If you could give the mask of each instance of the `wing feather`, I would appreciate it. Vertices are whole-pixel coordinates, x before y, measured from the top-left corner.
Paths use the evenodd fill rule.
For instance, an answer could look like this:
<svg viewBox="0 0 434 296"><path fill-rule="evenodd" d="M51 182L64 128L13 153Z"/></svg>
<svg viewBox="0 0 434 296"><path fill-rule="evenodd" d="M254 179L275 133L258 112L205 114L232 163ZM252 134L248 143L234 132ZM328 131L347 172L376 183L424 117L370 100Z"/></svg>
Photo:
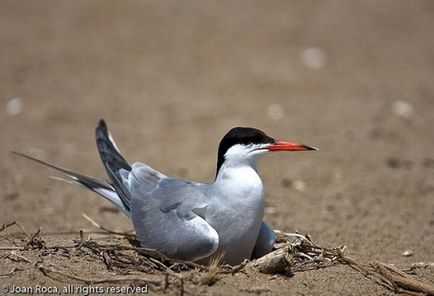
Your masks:
<svg viewBox="0 0 434 296"><path fill-rule="evenodd" d="M158 250L169 257L192 261L196 261L207 257L213 254L217 250L219 242L219 238L215 229L209 225L205 219L207 203L206 198L201 190L195 184L182 180L164 178L159 181L156 186L154 191L149 192L147 186L141 186L139 180L133 179L131 183L131 192L132 218L136 231L137 235L143 246L153 248Z"/></svg>

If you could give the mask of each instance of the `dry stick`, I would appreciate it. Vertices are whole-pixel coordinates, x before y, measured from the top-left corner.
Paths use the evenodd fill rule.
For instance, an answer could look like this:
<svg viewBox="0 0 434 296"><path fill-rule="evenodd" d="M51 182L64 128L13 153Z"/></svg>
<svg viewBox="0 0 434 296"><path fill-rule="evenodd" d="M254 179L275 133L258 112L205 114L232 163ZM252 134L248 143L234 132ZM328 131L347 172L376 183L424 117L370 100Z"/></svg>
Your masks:
<svg viewBox="0 0 434 296"><path fill-rule="evenodd" d="M173 264L167 268L173 272L172 267L176 265L183 265L190 268L195 269L197 269L201 271L208 271L209 269L207 266L201 265L193 262L181 260L179 259L175 259L161 255L161 257L157 258L155 258L149 255L145 254L143 254L140 250L140 248L131 248L132 250L136 249L139 254L144 255L149 257L149 259L153 258L162 262L166 262L169 264Z"/></svg>
<svg viewBox="0 0 434 296"><path fill-rule="evenodd" d="M434 295L434 286L430 284L422 282L413 278L406 274L401 271L395 267L389 265L378 261L371 262L371 264L378 272L391 281L395 283L399 287L405 290L408 290L416 292L425 293L429 295Z"/></svg>
<svg viewBox="0 0 434 296"><path fill-rule="evenodd" d="M428 294L417 292L415 292L398 288L396 292L400 294L401 294L409 296L425 296Z"/></svg>
<svg viewBox="0 0 434 296"><path fill-rule="evenodd" d="M18 222L14 221L6 224L3 224L0 228L0 232L11 226L16 224Z"/></svg>
<svg viewBox="0 0 434 296"><path fill-rule="evenodd" d="M97 222L88 216L86 214L82 213L82 216L96 227L109 233L119 235L130 237L134 237L136 236L130 233L126 233L113 231L106 228L97 223Z"/></svg>
<svg viewBox="0 0 434 296"><path fill-rule="evenodd" d="M208 267L198 264L193 262L176 259L170 258L160 253L156 250L142 247L137 247L131 246L133 247L118 245L120 249L125 250L133 250L142 255L143 255L162 261L167 261L171 263L181 264L191 268L195 268L204 271L208 271Z"/></svg>
<svg viewBox="0 0 434 296"><path fill-rule="evenodd" d="M57 246L59 245L45 247L46 250L57 249L61 248L64 249L70 249L79 247L83 247L87 248L91 250L99 257L107 251L116 251L120 252L125 251L131 250L143 256L155 264L159 263L158 264L159 267L163 267L164 270L170 270L167 266L163 264L164 260L170 263L181 264L187 266L191 268L196 268L202 270L208 270L207 267L194 263L168 258L163 255L155 250L141 247L127 246L122 245L118 244L101 244L93 240L91 241L80 241L79 245L69 246ZM171 270L170 271L172 275L176 274Z"/></svg>
<svg viewBox="0 0 434 296"><path fill-rule="evenodd" d="M0 277L10 277L14 275L15 273L15 272L23 270L15 267L8 273L0 274Z"/></svg>
<svg viewBox="0 0 434 296"><path fill-rule="evenodd" d="M249 264L254 267L262 273L270 274L281 273L285 271L289 267L290 263L286 260L286 256L288 253L288 248L280 248L275 251L255 260Z"/></svg>
<svg viewBox="0 0 434 296"><path fill-rule="evenodd" d="M374 261L370 263L371 267L375 270L370 269L362 264L351 258L347 257L342 257L344 263L346 263L353 267L362 272L366 275L370 275L386 284L388 288L401 293L406 293L413 296L415 292L428 294L429 295L434 295L434 286L430 284L422 282L411 277L395 267L389 265L378 261Z"/></svg>
<svg viewBox="0 0 434 296"><path fill-rule="evenodd" d="M229 272L221 271L221 273L231 273L233 275L238 272L243 271L243 269L251 262L246 259L240 264L235 266L229 266L230 268Z"/></svg>
<svg viewBox="0 0 434 296"><path fill-rule="evenodd" d="M372 263L381 265L383 266L389 270L396 273L401 276L404 277L408 277L409 275L403 271L391 265L383 263L384 262L377 261L375 261Z"/></svg>
<svg viewBox="0 0 434 296"><path fill-rule="evenodd" d="M95 254L106 254L105 250L111 250L115 251L116 249L121 251L124 250L133 250L138 253L140 252L141 254L146 253L145 256L149 256L148 260L154 263L158 263L158 266L163 267L165 271L169 271L172 276L179 278L179 276L175 273L162 263L156 259L152 258L157 254L152 250L143 248L139 248L117 245L102 245L94 242L86 241L81 244L81 247L86 247L91 249L95 251ZM59 246L49 246L44 248L48 251L55 249L63 248L67 249L76 248L78 245L70 246ZM9 250L13 249L14 250L24 250L24 247L18 247L16 248L3 248ZM38 233L37 231L33 237L34 239ZM149 250L150 252L145 252ZM163 257L159 258L160 259Z"/></svg>
<svg viewBox="0 0 434 296"><path fill-rule="evenodd" d="M23 261L28 263L32 263L31 261L22 255L18 254L14 251L13 251L5 258L8 258L13 261L20 262L20 261L22 262Z"/></svg>
<svg viewBox="0 0 434 296"><path fill-rule="evenodd" d="M77 233L77 231L61 231L45 232L44 230L44 234L46 235L50 235L54 236L59 235L57 236L66 235L76 235ZM83 232L83 234L107 234L107 230L96 231L88 230L79 230Z"/></svg>
<svg viewBox="0 0 434 296"><path fill-rule="evenodd" d="M77 234L77 231L61 231L45 232L44 230L44 235L50 236L75 235ZM82 234L107 234L107 232L106 230L96 231L86 230L82 232L84 233ZM7 233L7 235L13 236L17 236L24 233L21 231L19 232L15 232ZM30 235L26 234L24 235L28 236Z"/></svg>
<svg viewBox="0 0 434 296"><path fill-rule="evenodd" d="M20 229L21 233L22 233L29 237L30 236L18 222L14 221L9 223L3 224L0 228L0 232L4 230L9 227L14 225ZM13 233L11 234L15 234L17 233ZM9 235L11 235L10 233Z"/></svg>
<svg viewBox="0 0 434 296"><path fill-rule="evenodd" d="M383 286L391 290L396 290L397 286L391 281L379 273L371 270L359 262L349 257L345 256L343 256L341 262L348 265L353 268L357 271L363 273L365 276Z"/></svg>
<svg viewBox="0 0 434 296"><path fill-rule="evenodd" d="M179 279L180 275L178 275L168 267L160 261L155 259L155 258L150 257L149 260L161 267L167 272L173 276L176 277L178 277Z"/></svg>
<svg viewBox="0 0 434 296"><path fill-rule="evenodd" d="M25 249L22 247L0 247L0 251L10 251L17 250L21 250L21 251Z"/></svg>
<svg viewBox="0 0 434 296"><path fill-rule="evenodd" d="M35 239L41 232L42 228L40 226L37 231L31 236L29 240L23 248L24 249L25 249L33 243Z"/></svg>
<svg viewBox="0 0 434 296"><path fill-rule="evenodd" d="M296 237L304 241L310 243L308 244L313 245L313 242L305 236L298 233L288 233L278 230L274 230L274 231L276 234L288 237Z"/></svg>

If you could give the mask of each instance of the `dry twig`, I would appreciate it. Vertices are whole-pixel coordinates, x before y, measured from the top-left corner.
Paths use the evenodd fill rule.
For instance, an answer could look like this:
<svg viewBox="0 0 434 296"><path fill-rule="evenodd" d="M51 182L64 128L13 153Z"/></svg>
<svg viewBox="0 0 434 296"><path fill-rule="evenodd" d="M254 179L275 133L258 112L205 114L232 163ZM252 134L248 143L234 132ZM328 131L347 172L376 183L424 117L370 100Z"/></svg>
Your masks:
<svg viewBox="0 0 434 296"><path fill-rule="evenodd" d="M10 277L14 275L17 271L21 271L23 269L21 269L14 267L10 272L2 274L0 274L0 277Z"/></svg>
<svg viewBox="0 0 434 296"><path fill-rule="evenodd" d="M2 224L4 225L0 226L0 232L11 226L16 224L16 221L11 222L6 224Z"/></svg>
<svg viewBox="0 0 434 296"><path fill-rule="evenodd" d="M1 225L0 228L0 232L1 232L10 227L15 225L15 226L19 228L20 232L21 233L28 237L29 237L29 235L19 223L15 221ZM10 235L12 235L11 233Z"/></svg>
<svg viewBox="0 0 434 296"><path fill-rule="evenodd" d="M403 291L409 291L423 293L430 295L434 295L434 286L420 281L412 277L395 267L378 261L374 261L370 263L374 269L393 283Z"/></svg>
<svg viewBox="0 0 434 296"><path fill-rule="evenodd" d="M434 286L419 281L395 267L376 261L365 264L344 255L347 246L336 248L326 248L316 245L309 236L296 233L286 233L276 230L277 238L274 251L261 258L251 261L246 261L237 266L221 265L222 256L214 258L208 267L196 263L168 258L155 250L136 246L131 243L135 237L131 234L112 231L101 226L88 216L84 215L90 222L104 233L119 235L128 240L130 244L124 244L125 240L118 237L112 237L117 243L103 243L90 239L84 239L82 230L79 239L74 240L71 245L48 245L41 236L41 228L28 238L23 246L0 247L0 251L12 251L8 257L13 260L31 263L21 252L39 252L39 257L34 264L43 274L57 280L62 281L66 278L90 284L107 283L147 283L151 289L160 289L164 291L170 288L178 288L180 295L184 293L184 279L193 280L207 285L211 285L218 281L225 274L232 274L243 271L248 268L253 268L263 273L273 274L289 272L293 273L324 268L337 264L347 264L370 279L390 290L409 295L418 295L422 294L434 295ZM162 275L161 281L140 275L108 277L100 279L87 278L70 274L44 265L44 257L56 254L70 258L76 254L84 254L94 257L106 265L107 269L122 273L149 273ZM0 226L1 231L13 225L19 225L16 221ZM190 273L190 279L180 274L184 271L198 271L198 273ZM19 270L15 268L10 273L0 274L1 277L9 277Z"/></svg>
<svg viewBox="0 0 434 296"><path fill-rule="evenodd" d="M91 218L87 215L83 213L82 212L82 216L87 220L93 225L98 228L106 232L111 234L120 235L126 237L135 238L135 235L130 233L119 232L107 229L96 222L95 220Z"/></svg>

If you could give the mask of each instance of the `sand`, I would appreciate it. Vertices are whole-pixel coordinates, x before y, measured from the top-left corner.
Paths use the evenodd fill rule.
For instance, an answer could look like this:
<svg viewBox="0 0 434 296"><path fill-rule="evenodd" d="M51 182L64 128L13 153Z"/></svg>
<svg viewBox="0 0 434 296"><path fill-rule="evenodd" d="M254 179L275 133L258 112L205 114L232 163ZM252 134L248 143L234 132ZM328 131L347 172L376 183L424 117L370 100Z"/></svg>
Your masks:
<svg viewBox="0 0 434 296"><path fill-rule="evenodd" d="M434 111L434 6L432 1L329 1L325 2L307 1L189 1L185 2L159 1L3 1L0 10L0 173L1 191L0 224L17 221L31 234L41 227L45 240L66 244L77 238L79 230L96 230L81 214L86 214L108 228L123 231L133 229L129 220L104 200L90 192L47 178L57 173L10 154L11 149L29 153L54 163L101 178L106 178L94 144L94 128L100 118L105 118L121 150L129 161L144 161L168 175L207 182L214 179L217 145L224 133L234 126L254 126L276 138L296 141L319 147L319 152L275 154L260 161L259 167L267 193L265 220L278 229L310 234L319 245L331 247L348 245L347 254L364 261L379 260L405 269L418 262L434 263ZM330 268L284 276L273 276L250 272L226 276L210 287L186 281L186 290L193 294L224 295L390 295L394 294L347 266L337 265ZM10 251L0 251L0 274L9 273L15 266L24 269L0 278L0 283L26 287L35 285L63 287L66 283L50 279L34 266L38 252L26 252L30 263L10 260ZM69 259L58 255L46 259L72 274L100 279L120 272L110 271L100 260L79 254ZM7 234L17 232L17 228L11 227L0 233L0 247L23 243L18 238ZM434 284L434 267L414 269L414 277ZM68 235L58 235L53 232L72 232ZM403 256L410 249L413 255Z"/></svg>

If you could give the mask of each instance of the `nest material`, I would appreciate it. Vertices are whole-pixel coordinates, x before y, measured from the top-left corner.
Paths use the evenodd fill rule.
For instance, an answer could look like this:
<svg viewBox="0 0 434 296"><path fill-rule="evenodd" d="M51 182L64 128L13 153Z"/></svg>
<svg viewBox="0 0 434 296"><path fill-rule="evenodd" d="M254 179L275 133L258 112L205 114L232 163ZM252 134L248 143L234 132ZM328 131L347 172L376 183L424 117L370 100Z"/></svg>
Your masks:
<svg viewBox="0 0 434 296"><path fill-rule="evenodd" d="M293 273L324 268L337 264L345 264L350 266L372 280L390 290L408 295L434 295L434 286L420 281L395 267L378 261L363 263L344 255L347 246L335 248L326 248L316 245L309 236L296 233L286 233L276 230L277 238L274 251L254 261L246 261L237 266L221 265L222 256L215 256L209 266L168 258L155 250L138 246L135 236L130 234L111 231L99 225L88 217L85 217L106 234L110 234L111 242L103 242L90 238L84 240L84 233L80 231L78 239L73 240L72 244L66 245L58 245L48 244L42 235L40 228L32 235L26 233L18 223L14 222L0 226L0 232L11 226L18 226L25 237L19 246L0 246L0 254L13 261L30 264L29 268L36 268L46 276L61 282L67 282L74 281L88 284L119 283L140 285L147 284L150 289L162 291L169 289L177 289L180 295L184 294L184 281L207 285L212 285L218 281L227 274L234 274L247 269L253 269L266 274ZM121 275L104 278L87 278L71 274L52 263L46 263L45 258L54 255L58 255L71 259L74 255L84 255L90 256L104 263L107 269ZM6 274L0 274L0 277L11 277L24 269L16 267ZM38 258L34 263L26 257L26 252L37 252Z"/></svg>
<svg viewBox="0 0 434 296"><path fill-rule="evenodd" d="M270 274L288 272L298 272L323 268L339 263L339 259L343 256L346 246L343 246L339 248L326 248L315 245L309 235L303 235L296 233L286 233L276 230L277 238L274 251L252 262L252 264L259 272Z"/></svg>

